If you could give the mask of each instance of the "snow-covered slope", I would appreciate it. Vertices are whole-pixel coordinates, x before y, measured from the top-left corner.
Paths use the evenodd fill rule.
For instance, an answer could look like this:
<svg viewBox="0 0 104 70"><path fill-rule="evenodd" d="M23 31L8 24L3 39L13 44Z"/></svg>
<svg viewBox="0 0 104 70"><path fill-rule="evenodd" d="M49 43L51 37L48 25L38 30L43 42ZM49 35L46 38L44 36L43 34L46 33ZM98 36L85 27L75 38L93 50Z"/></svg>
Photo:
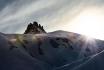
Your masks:
<svg viewBox="0 0 104 70"><path fill-rule="evenodd" d="M95 55L102 52L104 48L104 42L100 40L94 39L92 38L90 39L83 35L78 34L70 32L60 31L55 31L55 32L44 34L22 34L2 34L1 32L0 37L0 70L69 70L78 69L82 67L82 66L86 67L86 64L88 67L89 59L91 60L89 61L93 61L92 58L92 56L96 57L93 55ZM88 68L87 70L89 70Z"/></svg>
<svg viewBox="0 0 104 70"><path fill-rule="evenodd" d="M94 55L87 61L82 64L77 66L74 70L104 70L104 49L103 51L99 53ZM68 68L68 70L69 70L69 69Z"/></svg>

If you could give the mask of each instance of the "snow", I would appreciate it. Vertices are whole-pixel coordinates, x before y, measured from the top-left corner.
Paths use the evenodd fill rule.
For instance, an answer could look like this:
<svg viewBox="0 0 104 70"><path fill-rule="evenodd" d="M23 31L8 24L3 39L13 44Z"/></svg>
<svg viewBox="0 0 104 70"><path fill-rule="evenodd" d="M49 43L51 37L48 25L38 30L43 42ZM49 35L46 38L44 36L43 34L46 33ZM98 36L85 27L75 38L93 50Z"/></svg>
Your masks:
<svg viewBox="0 0 104 70"><path fill-rule="evenodd" d="M10 34L6 34L0 33L0 70L104 70L103 62L104 62L103 58L104 54L103 55L104 45L104 41L96 39L92 39L94 40L94 43L88 42L85 40L83 35L78 34L70 32L60 31L56 31L54 32L53 32L45 34Z"/></svg>

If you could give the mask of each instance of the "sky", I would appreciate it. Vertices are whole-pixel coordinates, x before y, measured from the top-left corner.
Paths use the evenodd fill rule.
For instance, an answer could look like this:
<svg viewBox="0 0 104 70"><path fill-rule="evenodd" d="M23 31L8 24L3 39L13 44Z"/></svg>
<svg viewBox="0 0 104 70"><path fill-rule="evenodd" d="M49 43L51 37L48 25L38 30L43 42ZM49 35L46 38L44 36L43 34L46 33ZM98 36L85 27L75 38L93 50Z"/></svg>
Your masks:
<svg viewBox="0 0 104 70"><path fill-rule="evenodd" d="M27 26L30 22L36 21L42 25L43 25L46 31L49 32L55 31L58 30L72 31L81 33L82 32L87 32L85 31L88 27L88 30L90 25L91 27L91 23L93 23L91 28L94 30L97 28L93 29L93 25L95 25L99 23L101 22L101 26L104 26L103 22L104 14L104 0L0 0L0 32L7 33L24 33L25 30ZM89 21L89 25L85 25L88 24L85 22ZM81 31L82 30L86 27L87 28L83 31ZM78 25L83 25L82 27ZM94 21L96 20L97 18L97 21ZM96 17L91 17L94 16ZM101 31L104 29L100 30ZM99 22L97 23L95 22ZM85 17L86 16L88 17ZM89 20L86 20L87 19ZM81 24L78 24L79 23ZM84 24L85 23L87 24ZM83 29L80 29L81 28ZM99 34L99 31L98 32Z"/></svg>

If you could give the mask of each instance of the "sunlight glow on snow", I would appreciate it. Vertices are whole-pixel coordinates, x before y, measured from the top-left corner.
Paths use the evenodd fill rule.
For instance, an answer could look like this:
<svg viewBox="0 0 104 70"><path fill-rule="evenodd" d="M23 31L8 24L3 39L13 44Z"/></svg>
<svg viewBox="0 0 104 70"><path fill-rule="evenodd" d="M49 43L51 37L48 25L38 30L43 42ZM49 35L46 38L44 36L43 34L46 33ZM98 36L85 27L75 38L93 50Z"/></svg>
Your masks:
<svg viewBox="0 0 104 70"><path fill-rule="evenodd" d="M16 39L10 39L11 42L16 42L18 40Z"/></svg>

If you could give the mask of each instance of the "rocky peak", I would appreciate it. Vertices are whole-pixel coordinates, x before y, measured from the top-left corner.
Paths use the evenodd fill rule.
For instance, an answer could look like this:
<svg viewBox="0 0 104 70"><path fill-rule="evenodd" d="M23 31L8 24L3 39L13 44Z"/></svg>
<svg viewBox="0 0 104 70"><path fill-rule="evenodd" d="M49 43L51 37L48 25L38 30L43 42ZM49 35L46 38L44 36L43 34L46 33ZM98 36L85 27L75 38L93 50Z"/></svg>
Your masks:
<svg viewBox="0 0 104 70"><path fill-rule="evenodd" d="M35 21L35 22L28 24L27 28L24 33L25 34L37 34L42 33L46 33L46 32L43 27L43 25L42 27L39 23L38 25L38 22Z"/></svg>

